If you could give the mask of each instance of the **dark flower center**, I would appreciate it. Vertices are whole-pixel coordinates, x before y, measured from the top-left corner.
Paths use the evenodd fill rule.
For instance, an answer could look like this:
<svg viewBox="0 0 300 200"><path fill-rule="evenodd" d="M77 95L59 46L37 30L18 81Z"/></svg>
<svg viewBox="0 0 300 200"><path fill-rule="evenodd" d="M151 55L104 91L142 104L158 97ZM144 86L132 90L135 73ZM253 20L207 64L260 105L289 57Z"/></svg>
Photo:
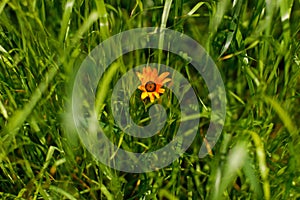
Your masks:
<svg viewBox="0 0 300 200"><path fill-rule="evenodd" d="M154 92L156 89L156 84L154 82L150 81L145 84L145 88L147 91L148 92Z"/></svg>

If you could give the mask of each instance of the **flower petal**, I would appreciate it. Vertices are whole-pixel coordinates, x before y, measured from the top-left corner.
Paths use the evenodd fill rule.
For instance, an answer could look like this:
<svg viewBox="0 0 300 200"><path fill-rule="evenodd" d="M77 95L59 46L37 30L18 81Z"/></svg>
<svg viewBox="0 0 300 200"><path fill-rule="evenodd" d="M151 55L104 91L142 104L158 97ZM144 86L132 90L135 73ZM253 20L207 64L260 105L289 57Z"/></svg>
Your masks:
<svg viewBox="0 0 300 200"><path fill-rule="evenodd" d="M152 94L154 93L149 93L149 95L148 95L150 99L150 102L153 103L155 98L156 97Z"/></svg>
<svg viewBox="0 0 300 200"><path fill-rule="evenodd" d="M152 72L152 70L150 66L148 66L143 69L145 69L145 73L146 75L150 75Z"/></svg>
<svg viewBox="0 0 300 200"><path fill-rule="evenodd" d="M161 84L164 78L165 79L169 74L169 72L165 72L161 74L160 75L156 80L158 84Z"/></svg>
<svg viewBox="0 0 300 200"><path fill-rule="evenodd" d="M165 91L165 89L161 88L156 92L163 94L162 93L166 92Z"/></svg>
<svg viewBox="0 0 300 200"><path fill-rule="evenodd" d="M159 93L157 92L153 92L153 93L158 100L160 97Z"/></svg>
<svg viewBox="0 0 300 200"><path fill-rule="evenodd" d="M154 68L150 76L150 80L154 82L156 81L154 80L156 80L158 76L158 72L156 68Z"/></svg>
<svg viewBox="0 0 300 200"><path fill-rule="evenodd" d="M144 85L140 85L139 87L138 85L138 89L140 89L142 91L147 92L147 90L146 90Z"/></svg>
<svg viewBox="0 0 300 200"><path fill-rule="evenodd" d="M140 79L140 80L142 84L143 85L144 85L148 82L150 81L154 81L151 79L152 71L151 67L147 66L148 67L144 67L143 70L142 79Z"/></svg>
<svg viewBox="0 0 300 200"><path fill-rule="evenodd" d="M142 78L143 76L144 75L139 72L136 72L136 76L137 74L138 78Z"/></svg>
<svg viewBox="0 0 300 200"><path fill-rule="evenodd" d="M166 84L164 83L171 81L171 78L166 78L162 80L162 84Z"/></svg>
<svg viewBox="0 0 300 200"><path fill-rule="evenodd" d="M141 99L144 100L148 95L148 93L147 92L143 92L141 95Z"/></svg>

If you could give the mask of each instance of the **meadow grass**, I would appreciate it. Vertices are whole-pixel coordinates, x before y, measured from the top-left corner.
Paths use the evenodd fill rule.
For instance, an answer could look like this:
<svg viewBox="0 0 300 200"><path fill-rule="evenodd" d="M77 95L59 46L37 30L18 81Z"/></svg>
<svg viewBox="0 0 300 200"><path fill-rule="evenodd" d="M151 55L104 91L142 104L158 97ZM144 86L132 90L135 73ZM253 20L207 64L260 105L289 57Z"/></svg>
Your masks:
<svg viewBox="0 0 300 200"><path fill-rule="evenodd" d="M278 1L249 0L233 1L227 0L219 1L150 0L142 1L99 0L95 1L76 0L49 1L41 0L35 1L1 0L0 5L0 147L0 199L268 199L300 199L300 143L299 138L300 98L300 50L300 2L296 0ZM135 66L153 62L165 64L181 72L190 80L201 101L203 108L199 111L202 117L196 138L186 153L167 167L153 172L138 174L127 173L109 168L95 159L82 144L76 132L70 111L72 88L75 74L84 58L100 43L111 36L130 29L150 26L168 28L181 32L191 37L203 46L216 63L221 74L226 88L226 121L220 138L210 154L204 158L198 158L198 152L209 122L210 104L205 83L201 77L193 75L189 66L177 57L169 53L153 50L139 50L132 52L117 60L111 67L104 81L106 88L98 92L97 101L100 125L107 129L110 140L121 148L137 152L148 152L163 146L170 141L176 129L175 123L163 129L159 136L151 139L136 139L128 136L115 126L109 104L113 86L124 73ZM149 104L141 101L139 90L131 98L132 105L131 112L133 120L137 123L147 123ZM172 97L172 103L168 109L171 117L179 117L176 97Z"/></svg>

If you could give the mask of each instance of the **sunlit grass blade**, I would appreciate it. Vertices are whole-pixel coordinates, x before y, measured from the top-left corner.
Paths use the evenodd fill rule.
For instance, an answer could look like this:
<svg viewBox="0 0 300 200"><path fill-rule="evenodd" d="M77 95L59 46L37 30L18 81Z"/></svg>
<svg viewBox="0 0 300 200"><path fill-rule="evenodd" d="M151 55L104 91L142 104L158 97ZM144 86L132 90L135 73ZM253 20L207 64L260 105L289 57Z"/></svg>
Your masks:
<svg viewBox="0 0 300 200"><path fill-rule="evenodd" d="M260 172L263 182L263 186L264 196L266 200L268 200L271 198L270 189L269 178L268 180L269 169L267 166L266 160L266 156L263 144L258 134L252 131L248 131L251 135L255 145L256 149L256 153L259 165Z"/></svg>
<svg viewBox="0 0 300 200"><path fill-rule="evenodd" d="M62 18L60 32L59 37L59 41L61 44L65 41L63 40L68 37L69 28L71 21L70 23L70 18L72 11L74 3L74 0L70 0L66 2L64 9L63 17Z"/></svg>
<svg viewBox="0 0 300 200"><path fill-rule="evenodd" d="M45 78L39 85L33 93L28 103L24 105L23 109L19 110L17 110L14 114L14 115L9 118L9 121L4 130L1 131L1 137L2 135L1 143L1 147L8 146L24 122L33 110L36 105L41 98L43 94L57 73L58 69L58 66L54 65L53 65L45 75Z"/></svg>

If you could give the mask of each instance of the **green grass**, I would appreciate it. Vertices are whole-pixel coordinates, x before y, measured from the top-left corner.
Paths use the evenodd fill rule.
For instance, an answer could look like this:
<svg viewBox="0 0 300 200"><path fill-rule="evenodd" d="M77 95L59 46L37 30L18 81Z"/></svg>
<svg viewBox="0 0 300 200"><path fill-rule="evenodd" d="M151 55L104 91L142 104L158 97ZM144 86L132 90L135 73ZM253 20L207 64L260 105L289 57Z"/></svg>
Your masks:
<svg viewBox="0 0 300 200"><path fill-rule="evenodd" d="M0 4L0 179L0 199L296 199L300 198L300 143L299 138L300 108L300 2L296 0L278 1L249 0L233 1L191 1L177 0L131 1L109 0L86 1L2 0ZM204 81L198 76L189 76L189 66L174 55L154 50L141 50L132 52L115 62L107 76L106 90L98 93L99 109L101 125L109 130L107 134L113 142L121 148L139 152L151 151L165 145L171 138L176 126L170 122L171 126L165 127L160 135L151 139L137 139L128 136L115 126L109 104L113 87L122 74L135 66L150 62L166 64L183 73L191 82L207 109L201 109L200 114L206 116L201 119L197 136L187 152L167 167L153 172L133 174L118 171L107 167L93 158L80 141L73 123L70 111L72 86L76 72L84 58L100 43L111 36L126 30L148 26L165 27L184 33L197 41L206 49L217 65L224 81L227 101L227 112L225 125L220 138L209 156L199 159L198 154L209 120L210 104ZM147 104L141 102L138 91L131 99L133 103L131 111L135 121L147 121ZM169 109L170 116L178 116L175 96Z"/></svg>

